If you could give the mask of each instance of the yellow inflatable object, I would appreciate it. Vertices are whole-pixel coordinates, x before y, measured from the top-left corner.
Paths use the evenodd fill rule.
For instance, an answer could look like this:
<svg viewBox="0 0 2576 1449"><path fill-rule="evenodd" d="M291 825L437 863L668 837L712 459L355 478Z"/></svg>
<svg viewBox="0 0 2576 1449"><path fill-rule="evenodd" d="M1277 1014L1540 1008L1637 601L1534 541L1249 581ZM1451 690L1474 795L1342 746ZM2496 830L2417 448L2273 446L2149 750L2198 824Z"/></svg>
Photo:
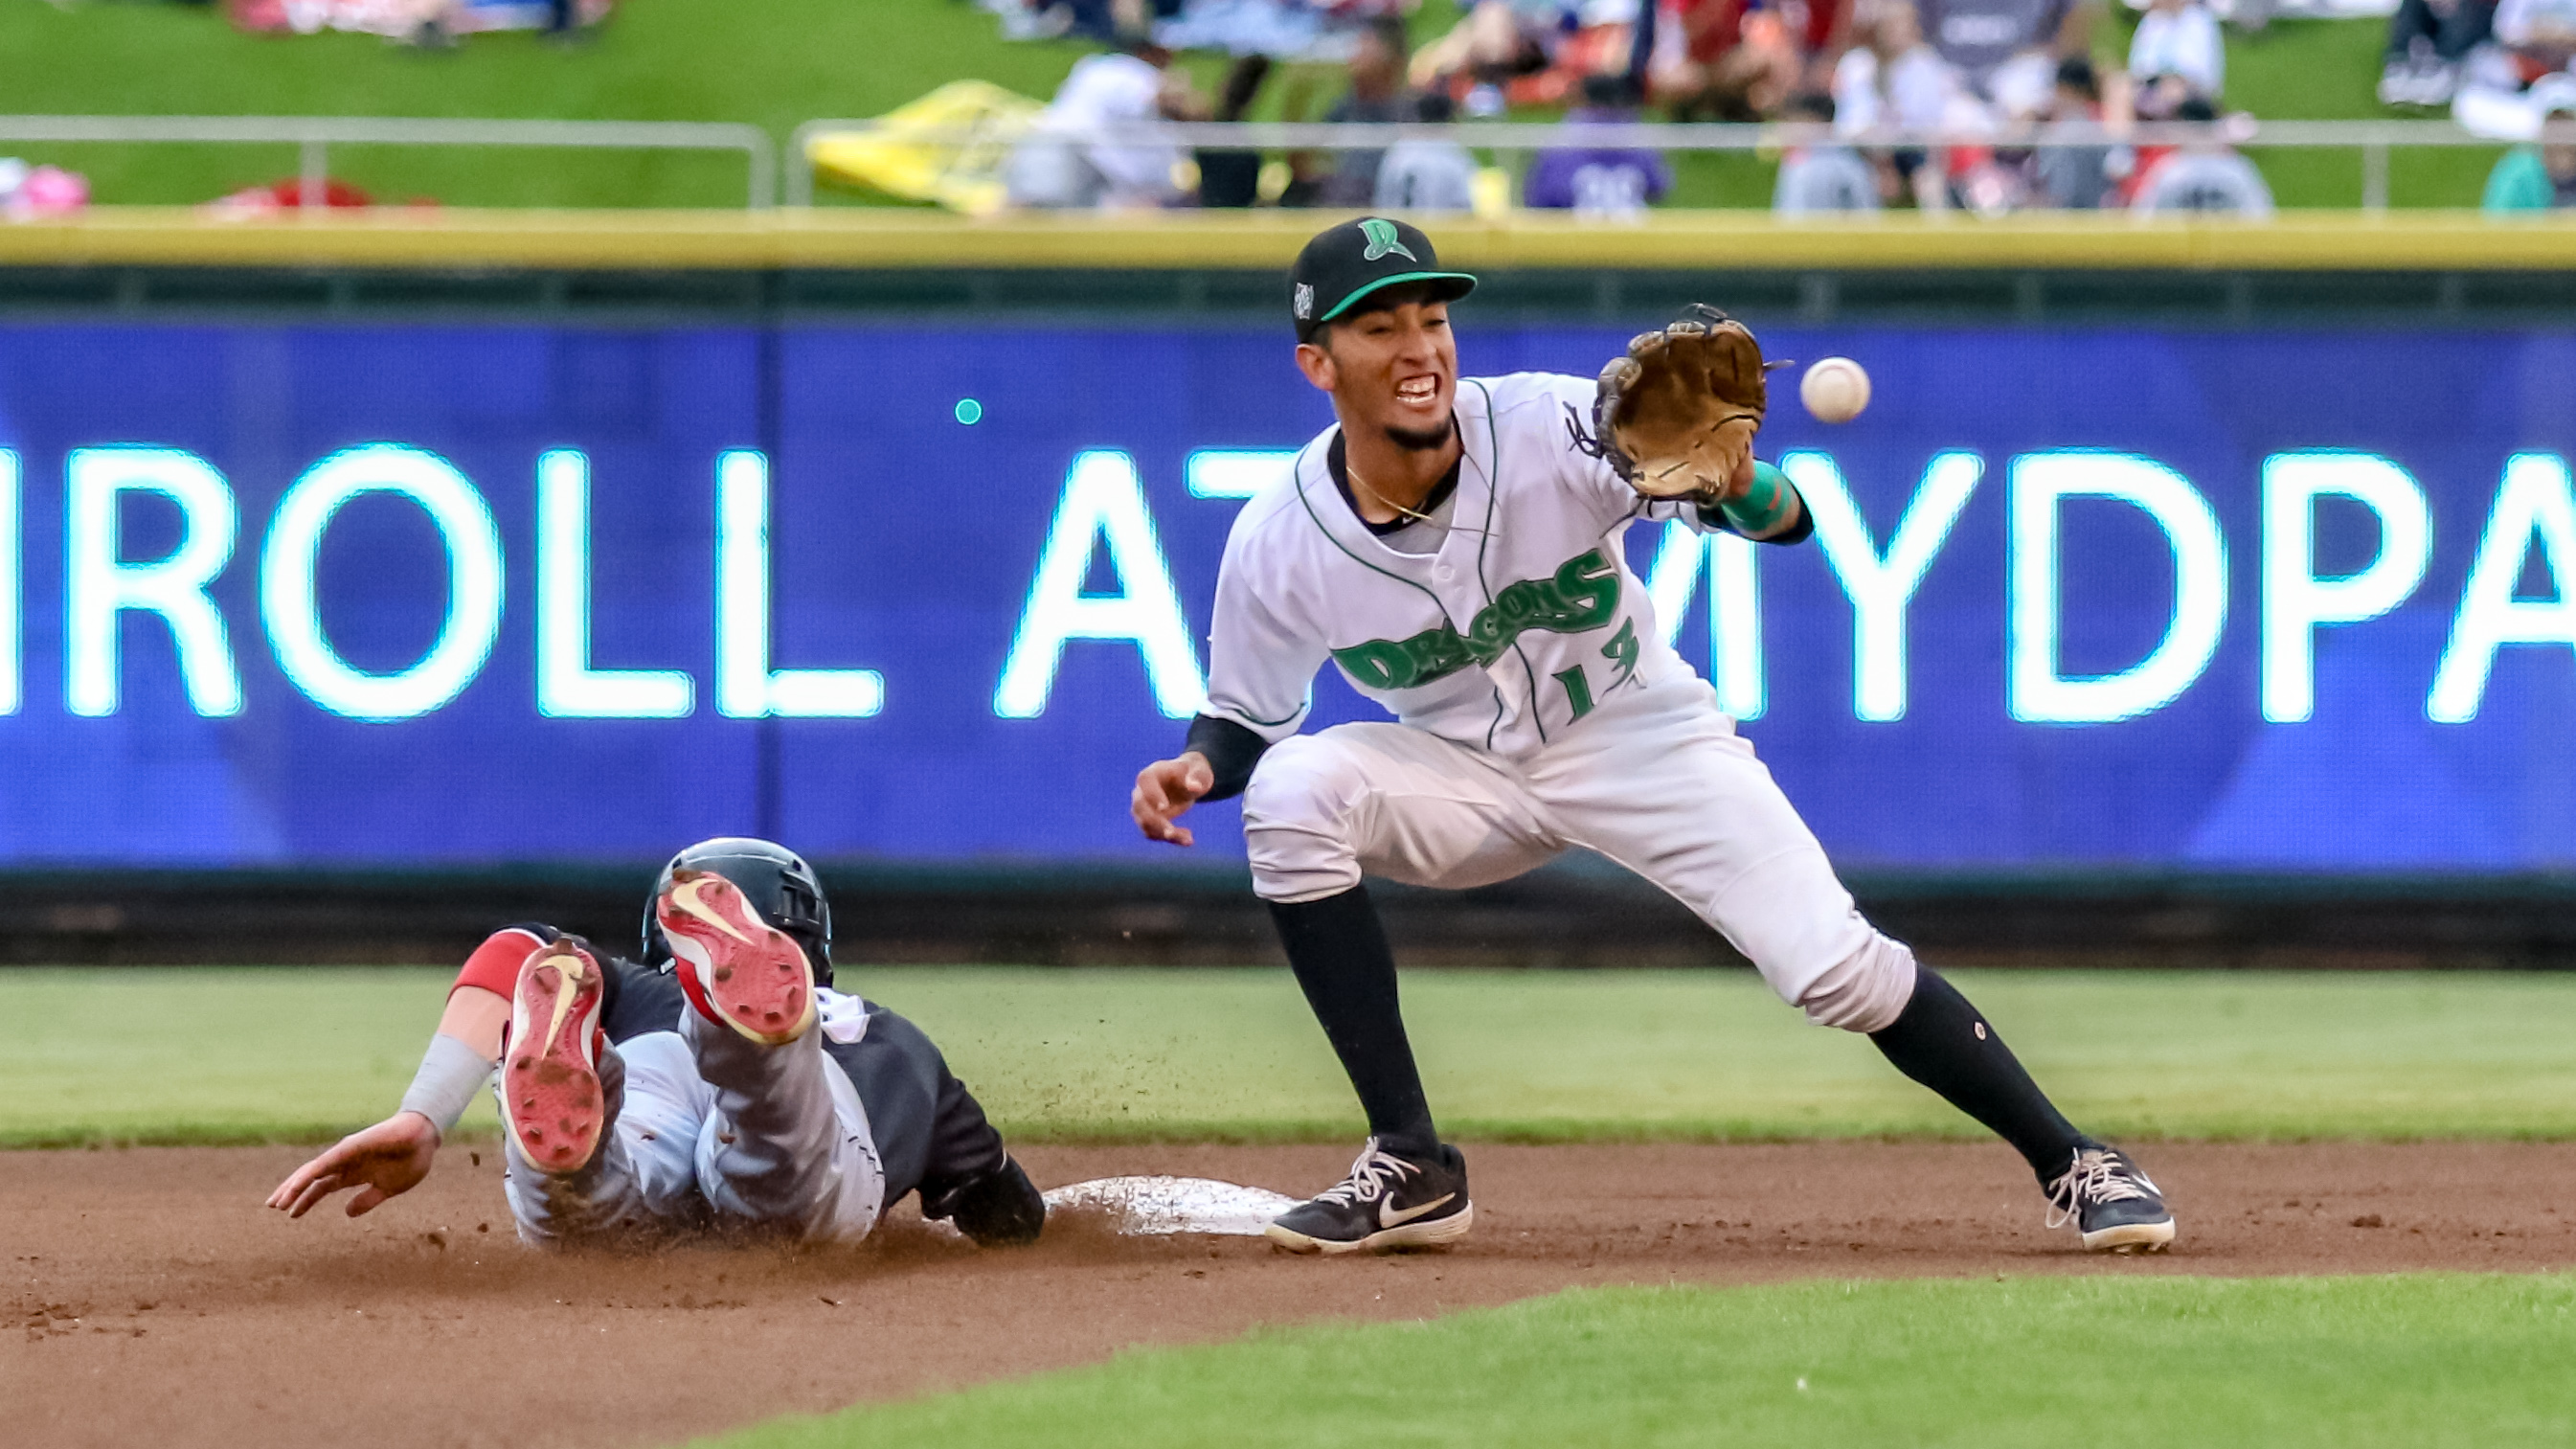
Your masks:
<svg viewBox="0 0 2576 1449"><path fill-rule="evenodd" d="M987 215L1004 205L1002 170L1014 143L1029 129L1043 108L1042 104L983 81L960 79L882 116L869 131L828 133L810 139L806 158L817 173L872 187L905 199L931 201L967 215Z"/></svg>

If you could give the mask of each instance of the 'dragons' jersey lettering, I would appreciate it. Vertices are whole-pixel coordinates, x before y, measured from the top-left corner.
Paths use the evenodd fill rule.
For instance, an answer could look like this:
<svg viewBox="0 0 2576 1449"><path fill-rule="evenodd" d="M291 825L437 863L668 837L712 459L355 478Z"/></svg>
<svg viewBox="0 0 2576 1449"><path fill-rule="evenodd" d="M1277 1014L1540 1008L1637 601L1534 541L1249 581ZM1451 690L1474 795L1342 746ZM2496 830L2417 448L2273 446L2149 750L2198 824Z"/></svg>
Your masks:
<svg viewBox="0 0 2576 1449"><path fill-rule="evenodd" d="M1624 533L1637 522L1710 528L1690 504L1643 500L1569 433L1567 417L1588 417L1596 387L1590 378L1527 373L1458 381L1455 409L1462 454L1457 484L1429 551L1402 550L1370 532L1340 493L1327 466L1334 429L1320 435L1238 515L1220 574L1210 645L1207 714L1233 720L1274 742L1296 732L1307 718L1316 671L1334 664L1357 690L1410 726L1479 750L1518 755L1587 720L1615 695L1692 681L1622 552Z"/></svg>
<svg viewBox="0 0 2576 1449"><path fill-rule="evenodd" d="M1561 565L1550 578L1515 581L1496 593L1495 602L1478 613L1464 636L1446 622L1402 640L1375 640L1331 650L1331 657L1362 685L1387 690L1411 689L1471 665L1490 666L1528 629L1570 634L1601 627L1615 614L1621 591L1617 568L1605 550L1595 549Z"/></svg>

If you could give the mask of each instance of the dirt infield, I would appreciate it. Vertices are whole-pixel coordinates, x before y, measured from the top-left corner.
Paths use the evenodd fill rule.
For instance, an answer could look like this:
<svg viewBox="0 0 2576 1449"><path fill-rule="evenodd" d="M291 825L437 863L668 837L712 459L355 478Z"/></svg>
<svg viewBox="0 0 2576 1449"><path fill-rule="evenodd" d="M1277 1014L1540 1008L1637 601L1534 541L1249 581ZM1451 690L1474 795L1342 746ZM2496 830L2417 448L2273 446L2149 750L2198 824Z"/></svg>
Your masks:
<svg viewBox="0 0 2576 1449"><path fill-rule="evenodd" d="M984 1254L935 1237L905 1213L862 1248L819 1252L700 1245L646 1256L532 1253L512 1241L491 1150L473 1170L453 1151L424 1188L356 1223L328 1213L297 1223L260 1208L262 1195L303 1155L291 1149L182 1149L0 1154L0 1239L8 1254L0 1381L11 1445L267 1445L316 1439L375 1445L657 1445L755 1420L1098 1360L1125 1345L1215 1340L1259 1324L1322 1318L1401 1319L1516 1299L1572 1285L2003 1273L2358 1273L2420 1268L2526 1270L2576 1264L2576 1144L2160 1146L2142 1155L2169 1190L2183 1233L2176 1254L2144 1261L2090 1258L2041 1227L2041 1203L2015 1158L1999 1147L1846 1143L1773 1146L1475 1147L1478 1231L1455 1253L1323 1262L1277 1254L1256 1239L1119 1239L1079 1221L1032 1250ZM1041 1185L1126 1173L1175 1172L1307 1192L1339 1175L1348 1152L1324 1147L1033 1148L1024 1158Z"/></svg>

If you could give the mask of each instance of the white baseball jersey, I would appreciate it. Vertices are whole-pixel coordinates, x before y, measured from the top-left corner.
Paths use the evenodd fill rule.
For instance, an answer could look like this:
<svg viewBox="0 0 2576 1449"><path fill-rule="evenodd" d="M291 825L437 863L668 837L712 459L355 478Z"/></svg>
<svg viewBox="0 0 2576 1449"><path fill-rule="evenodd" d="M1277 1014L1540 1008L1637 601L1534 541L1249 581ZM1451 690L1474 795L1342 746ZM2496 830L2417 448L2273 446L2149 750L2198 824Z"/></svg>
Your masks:
<svg viewBox="0 0 2576 1449"><path fill-rule="evenodd" d="M1404 724L1482 751L1515 756L1540 748L1619 691L1693 673L1664 640L1645 589L1623 558L1624 531L1638 518L1681 518L1696 529L1707 527L1692 504L1643 501L1607 464L1576 446L1571 420L1588 428L1596 383L1564 375L1527 373L1458 381L1455 410L1464 452L1455 493L1437 515L1448 531L1434 552L1408 552L1372 532L1354 515L1327 469L1330 428L1299 453L1291 472L1249 500L1230 533L1217 587L1206 714L1236 721L1274 743L1298 731L1308 712L1312 679L1327 659Z"/></svg>

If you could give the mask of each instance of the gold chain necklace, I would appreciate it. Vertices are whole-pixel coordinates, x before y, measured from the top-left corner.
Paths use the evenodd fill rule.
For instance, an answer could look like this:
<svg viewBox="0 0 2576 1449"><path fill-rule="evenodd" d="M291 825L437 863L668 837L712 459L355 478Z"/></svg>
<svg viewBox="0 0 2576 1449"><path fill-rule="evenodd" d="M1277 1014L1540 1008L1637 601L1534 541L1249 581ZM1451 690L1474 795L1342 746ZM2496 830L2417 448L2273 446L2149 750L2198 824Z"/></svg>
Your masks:
<svg viewBox="0 0 2576 1449"><path fill-rule="evenodd" d="M1348 481L1380 506L1393 510L1403 519L1440 526L1430 513L1414 509L1395 503L1377 490L1364 479L1350 463L1346 453L1345 458L1345 475Z"/></svg>

